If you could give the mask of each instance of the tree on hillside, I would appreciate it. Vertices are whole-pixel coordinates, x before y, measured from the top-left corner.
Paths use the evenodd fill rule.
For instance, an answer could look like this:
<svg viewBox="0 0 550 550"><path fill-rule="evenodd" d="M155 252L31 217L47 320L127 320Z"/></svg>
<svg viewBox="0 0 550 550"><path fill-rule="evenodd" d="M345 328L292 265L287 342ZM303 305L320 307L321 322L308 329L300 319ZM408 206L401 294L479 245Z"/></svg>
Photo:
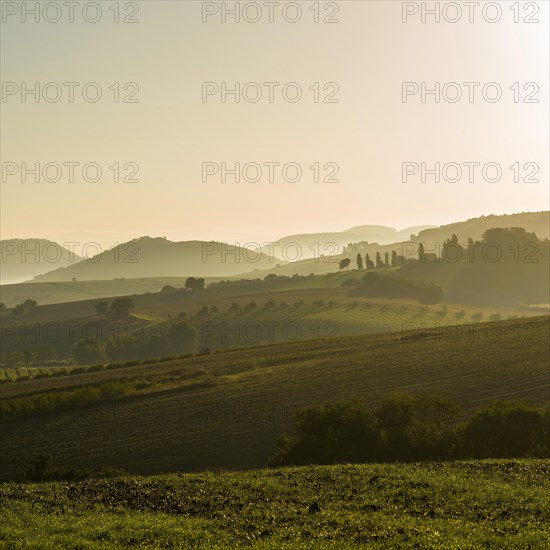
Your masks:
<svg viewBox="0 0 550 550"><path fill-rule="evenodd" d="M357 399L352 399L335 403L326 403L322 405L303 409L295 414L295 434L292 439L285 434L280 437L277 443L278 450L275 456L269 461L272 466L319 464L331 464L344 461L353 462L363 462L370 454L377 451L377 434L375 429L374 420L363 402Z"/></svg>
<svg viewBox="0 0 550 550"><path fill-rule="evenodd" d="M391 267L390 266L389 260L389 256L388 252L385 252L384 266L387 268Z"/></svg>
<svg viewBox="0 0 550 550"><path fill-rule="evenodd" d="M78 364L90 364L102 362L105 358L105 350L103 344L96 339L80 339L73 344L71 350L72 356Z"/></svg>
<svg viewBox="0 0 550 550"><path fill-rule="evenodd" d="M134 302L129 298L122 297L120 298L116 298L111 304L110 309L112 314L123 316L127 316L130 310L134 308Z"/></svg>
<svg viewBox="0 0 550 550"><path fill-rule="evenodd" d="M370 258L369 254L367 253L365 257L365 269L367 270L374 269L375 265L373 261Z"/></svg>
<svg viewBox="0 0 550 550"><path fill-rule="evenodd" d="M194 352L197 340L197 330L184 321L173 324L169 329L167 338L170 349L173 353L183 354L184 353L190 353Z"/></svg>
<svg viewBox="0 0 550 550"><path fill-rule="evenodd" d="M205 282L203 278L200 278L190 277L186 280L185 284L185 288L186 288L192 291L199 291L204 289L205 287Z"/></svg>
<svg viewBox="0 0 550 550"><path fill-rule="evenodd" d="M397 267L397 254L395 250L392 250L391 263L391 267Z"/></svg>
<svg viewBox="0 0 550 550"><path fill-rule="evenodd" d="M362 257L360 253L358 253L357 256L356 260L357 264L357 268L358 270L362 270L363 268L363 261Z"/></svg>
<svg viewBox="0 0 550 550"><path fill-rule="evenodd" d="M478 458L495 457L512 457L533 456L548 453L548 444L541 446L541 441L547 440L545 432L543 409L522 402L494 401L475 413L461 429L462 451L465 456Z"/></svg>
<svg viewBox="0 0 550 550"><path fill-rule="evenodd" d="M104 315L109 311L109 307L108 303L104 301L99 302L95 304L95 309L96 315Z"/></svg>
<svg viewBox="0 0 550 550"><path fill-rule="evenodd" d="M44 453L35 453L30 458L26 467L22 468L19 472L19 480L24 481L37 482L44 481L49 479L48 473L50 472L52 464L52 457Z"/></svg>
<svg viewBox="0 0 550 550"><path fill-rule="evenodd" d="M208 315L209 311L209 310L208 306L204 306L197 312L197 316L201 316Z"/></svg>
<svg viewBox="0 0 550 550"><path fill-rule="evenodd" d="M162 287L161 290L162 293L168 292L172 292L177 290L176 287L175 287L171 285L166 285Z"/></svg>
<svg viewBox="0 0 550 550"><path fill-rule="evenodd" d="M418 252L418 257L419 261L424 262L426 258L424 248L423 243L419 243Z"/></svg>
<svg viewBox="0 0 550 550"><path fill-rule="evenodd" d="M376 254L376 268L379 269L383 267L383 263L381 259L380 253L378 251Z"/></svg>
<svg viewBox="0 0 550 550"><path fill-rule="evenodd" d="M33 311L37 306L37 302L31 299L27 299L22 303L17 305L12 309L11 314L15 316Z"/></svg>
<svg viewBox="0 0 550 550"><path fill-rule="evenodd" d="M434 456L443 457L454 449L449 444L452 433L448 428L450 421L456 418L459 413L459 407L446 399L432 394L410 394L398 392L390 395L385 398L375 411L376 423L382 435L383 447L383 455L386 459L390 460L396 456L406 460L428 458Z"/></svg>
<svg viewBox="0 0 550 550"><path fill-rule="evenodd" d="M344 258L346 259L342 259L339 263L339 269L342 270L348 268L351 262L352 261L348 258Z"/></svg>

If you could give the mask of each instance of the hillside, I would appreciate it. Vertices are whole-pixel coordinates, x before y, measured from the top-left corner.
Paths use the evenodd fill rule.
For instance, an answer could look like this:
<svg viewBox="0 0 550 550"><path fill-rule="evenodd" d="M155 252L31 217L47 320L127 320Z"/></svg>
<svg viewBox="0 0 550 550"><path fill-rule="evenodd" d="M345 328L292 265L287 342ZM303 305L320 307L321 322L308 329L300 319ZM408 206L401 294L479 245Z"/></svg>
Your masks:
<svg viewBox="0 0 550 550"><path fill-rule="evenodd" d="M0 284L7 284L19 282L31 279L37 275L53 269L61 268L78 263L83 259L75 252L79 252L78 247L72 252L57 243L44 239L7 239L0 241L1 255Z"/></svg>
<svg viewBox="0 0 550 550"><path fill-rule="evenodd" d="M70 281L74 278L80 281L101 280L124 277L131 278L209 276L231 276L252 268L265 269L282 261L274 257L270 258L256 250L248 250L241 247L234 247L224 243L196 241L173 242L163 238L142 237L117 246L107 251L69 266L53 270L35 277L34 282Z"/></svg>
<svg viewBox="0 0 550 550"><path fill-rule="evenodd" d="M406 340L401 332L298 342L130 367L12 383L0 384L0 397L5 400L48 392L56 392L119 381L137 384L135 393L88 407L75 407L40 416L1 421L3 452L0 458L0 476L10 477L24 458L36 451L50 452L56 461L68 465L88 465L107 464L138 473L216 469L245 469L265 466L280 433L291 428L294 412L308 405L354 396L375 404L389 393L399 390L435 393L459 403L466 414L494 399L516 399L535 404L547 404L550 387L548 369L550 317L546 316L485 324L464 325L460 332L409 333Z"/></svg>
<svg viewBox="0 0 550 550"><path fill-rule="evenodd" d="M410 299L395 299L356 297L350 296L350 287L341 284L350 279L360 279L364 273L356 271L335 273L323 276L258 281L248 280L214 284L199 292L176 290L161 292L142 292L147 288L169 279L148 279L55 283L32 283L14 286L26 293L18 298L16 304L33 295L32 289L38 287L58 296L62 288L71 294L82 288L96 298L69 302L40 305L31 311L15 316L9 310L0 314L0 328L3 340L3 366L21 367L26 365L8 365L10 352L41 351L44 347L53 348L60 359L70 358L72 343L81 338L89 325L104 342L121 333L145 326L148 334L167 334L171 327L183 319L197 329L197 347L207 346L211 350L288 341L289 338L303 340L319 336L340 336L401 330L407 323L413 327L421 323L431 327L475 320L539 315L545 311L533 308L467 306L446 301L429 307ZM116 292L117 287L123 295L122 289L140 289L142 293L129 295L134 305L129 318L117 319L95 313L95 307L102 297L109 304L113 299L98 295L100 291ZM172 279L171 284L181 286L184 279ZM33 334L37 326L39 330L38 337ZM198 313L206 307L207 313Z"/></svg>
<svg viewBox="0 0 550 550"><path fill-rule="evenodd" d="M173 242L163 238L141 237L115 247L100 254L83 259L76 257L69 263L66 250L55 262L45 261L35 262L30 253L26 261L20 261L21 255L13 254L13 247L20 252L25 241L11 240L8 245L9 259L3 267L2 284L13 283L33 278L37 282L109 280L115 278L147 278L200 276L205 277L223 277L240 276L250 278L262 277L271 272L278 275L309 274L322 274L336 271L339 259L347 257L354 259L356 251L343 249L352 243L362 243L360 252L372 254L395 251L406 256L408 251L403 244L409 242L424 242L428 251L441 244L454 233L462 244L470 237L478 241L486 230L495 227L523 227L529 232L533 232L541 239L550 237L550 212L543 211L503 215L490 215L436 227L427 225L411 227L400 230L387 226L364 225L338 232L309 233L282 236L274 247L264 247L261 252L219 242L188 241Z"/></svg>
<svg viewBox="0 0 550 550"><path fill-rule="evenodd" d="M32 282L13 284L6 284L1 287L2 301L9 309L29 298L41 305L59 304L97 298L97 299L128 295L159 292L166 285L171 285L175 287L182 287L186 279L182 277L153 277L149 278L137 278L84 281ZM205 278L206 284L219 281L221 278Z"/></svg>
<svg viewBox="0 0 550 550"><path fill-rule="evenodd" d="M92 480L77 483L7 484L0 487L3 512L0 535L7 548L17 547L23 541L29 541L44 550L63 548L101 549L120 548L179 548L218 549L257 548L268 549L451 548L547 549L550 542L549 516L550 460L485 460L447 463L343 465L240 472L210 472L196 474Z"/></svg>
<svg viewBox="0 0 550 550"><path fill-rule="evenodd" d="M281 248L291 243L299 245L302 254L302 258L313 258L320 246L320 253L325 253L330 252L330 248L323 252L323 246L329 244L336 245L335 250L341 251L349 244L363 241L369 243L388 244L400 241L409 240L411 235L436 226L425 225L419 226L409 227L399 230L392 227L373 225L363 225L337 232L323 232L299 234L284 236L276 240ZM263 249L267 252L268 248Z"/></svg>
<svg viewBox="0 0 550 550"><path fill-rule="evenodd" d="M539 239L543 239L550 238L550 211L541 211L539 212L529 212L504 215L490 215L473 218L465 221L444 225L438 228L431 228L420 231L412 240L416 242L436 243L441 243L451 235L456 234L460 243L466 242L469 236L474 240L481 240L482 234L489 229L497 227L522 227L528 232L534 232Z"/></svg>
<svg viewBox="0 0 550 550"><path fill-rule="evenodd" d="M323 248L325 244L330 243L330 239L318 240L319 246L318 256L314 258L308 258L304 255L300 261L277 265L254 275L262 277L270 273L290 276L296 273L306 275L310 273L316 274L323 274L337 271L339 259L350 258L353 266L358 250L364 255L368 253L373 257L378 252L383 256L386 252L390 254L393 250L407 259L416 255L416 248L408 246L405 243L424 243L427 252L433 252L437 249L441 249L445 240L449 239L453 234L457 235L459 244L466 243L470 236L474 241L481 240L483 232L493 228L522 227L529 233L534 232L539 239L550 238L550 212L545 210L540 212L530 212L507 215L496 215L484 216L450 224L424 229L416 234L406 236L391 243L372 243L344 252L341 249L337 251L332 247ZM360 242L351 240L345 244Z"/></svg>

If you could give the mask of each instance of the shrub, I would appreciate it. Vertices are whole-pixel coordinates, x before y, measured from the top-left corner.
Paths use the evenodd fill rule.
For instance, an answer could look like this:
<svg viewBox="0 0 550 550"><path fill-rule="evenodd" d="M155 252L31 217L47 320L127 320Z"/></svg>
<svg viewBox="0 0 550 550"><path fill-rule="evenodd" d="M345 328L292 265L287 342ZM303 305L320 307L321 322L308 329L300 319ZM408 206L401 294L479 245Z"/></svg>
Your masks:
<svg viewBox="0 0 550 550"><path fill-rule="evenodd" d="M103 465L94 469L79 467L69 468L54 466L50 455L43 453L35 453L30 458L27 464L21 468L18 477L20 481L40 482L53 481L69 481L73 482L80 481L92 478L108 478L121 477L128 474L125 470Z"/></svg>
<svg viewBox="0 0 550 550"><path fill-rule="evenodd" d="M421 281L411 280L399 277L395 277L387 275L383 275L375 271L369 271L364 276L360 285L348 293L349 296L364 296L375 297L415 299L422 304L435 304L440 302L443 296L443 292L440 287L432 284L427 284Z"/></svg>
<svg viewBox="0 0 550 550"><path fill-rule="evenodd" d="M468 422L461 426L459 433L461 440L461 451L464 456L477 458L504 457L527 457L549 455L549 448L550 434L545 427L545 417L542 409L519 402L494 401L476 413Z"/></svg>

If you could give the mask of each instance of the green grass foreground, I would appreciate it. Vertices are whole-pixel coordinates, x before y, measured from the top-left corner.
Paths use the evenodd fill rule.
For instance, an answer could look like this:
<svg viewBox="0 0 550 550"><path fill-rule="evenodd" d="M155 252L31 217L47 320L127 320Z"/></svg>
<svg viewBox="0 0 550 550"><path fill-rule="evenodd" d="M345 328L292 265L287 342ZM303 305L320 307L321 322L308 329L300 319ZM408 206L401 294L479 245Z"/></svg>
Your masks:
<svg viewBox="0 0 550 550"><path fill-rule="evenodd" d="M550 460L492 460L439 463L346 465L274 469L243 472L216 472L90 480L78 483L0 484L0 503L3 519L0 525L0 548L80 549L135 548L322 548L430 548L463 549L476 548L545 549L550 547Z"/></svg>

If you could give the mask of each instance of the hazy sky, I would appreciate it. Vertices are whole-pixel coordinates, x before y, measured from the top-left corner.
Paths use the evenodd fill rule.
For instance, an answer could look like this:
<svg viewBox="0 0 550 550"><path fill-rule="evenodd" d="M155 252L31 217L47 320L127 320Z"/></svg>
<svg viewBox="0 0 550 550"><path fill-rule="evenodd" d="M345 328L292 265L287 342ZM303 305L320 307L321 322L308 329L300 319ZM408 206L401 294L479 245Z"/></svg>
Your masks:
<svg viewBox="0 0 550 550"><path fill-rule="evenodd" d="M187 1L120 2L120 18L131 17L132 4L139 8L134 23L114 23L113 1L101 2L102 14L97 23L83 22L81 6L76 7L72 24L65 7L59 22L21 22L21 3L1 2L19 10L2 22L1 53L3 92L2 103L2 158L5 180L2 184L2 238L43 237L61 242L95 240L105 246L141 235L166 236L172 240L213 239L231 242L268 241L289 233L338 230L367 223L402 227L421 224L441 224L485 214L541 210L549 208L549 30L549 2L531 2L539 11L523 9L514 15L511 2L501 2L501 21L489 24L478 7L470 24L466 6L460 22L421 22L420 13L402 23L402 1L347 1L319 3L321 19L339 7L333 24L314 23L314 2L301 1L302 18L294 24L284 20L280 6L274 6L274 23L265 5L260 22L220 22L222 2L208 4L221 10L203 23L203 2ZM202 181L203 163L298 163L303 171L301 181L287 182L275 165L273 183L265 165L259 182L220 180L219 174ZM402 163L458 163L464 169L461 181L421 181L419 173L402 182ZM455 103L412 95L403 103L402 83L459 83L464 98ZM59 182L21 180L21 174L8 175L21 164L78 162L73 183L65 166ZM251 100L259 86L264 96L256 103L213 95L202 101L203 82L260 83L246 88ZM21 83L30 87L58 82L62 97L51 102L21 96ZM337 182L314 182L313 163L338 165ZM298 82L304 95L296 104L283 99L281 89L288 82ZM121 178L131 170L130 161L138 166L137 183L114 183L114 163L119 163ZM503 169L500 182L484 181L480 167L493 161ZM97 162L103 171L97 184L82 179L81 165ZM492 81L502 88L502 99L493 103L483 100L482 87ZM81 98L85 83L98 83L103 96L96 104ZM321 99L335 89L329 82L339 85L335 103L314 102L311 86L318 82ZM136 103L113 102L118 81L121 99L135 89L126 82L137 82ZM518 164L522 181L538 166L537 181L514 182L513 164ZM472 183L468 177L468 162L480 163ZM525 83L536 83L538 103L523 103L536 88ZM73 104L64 82L77 82ZM267 82L274 82L274 103L269 103ZM515 16L540 20L536 23L513 22ZM445 87L448 100L455 98L456 86ZM297 16L292 5L284 12L289 20ZM52 99L58 88L53 84L46 88ZM474 88L474 103L468 101L468 90ZM85 15L92 20L97 16L91 7ZM56 19L53 7L45 18ZM86 88L92 98L97 85ZM492 99L496 87L485 89ZM290 100L296 88L286 88ZM245 15L255 17L254 5ZM470 89L464 82L481 83ZM246 174L254 179L254 166Z"/></svg>

